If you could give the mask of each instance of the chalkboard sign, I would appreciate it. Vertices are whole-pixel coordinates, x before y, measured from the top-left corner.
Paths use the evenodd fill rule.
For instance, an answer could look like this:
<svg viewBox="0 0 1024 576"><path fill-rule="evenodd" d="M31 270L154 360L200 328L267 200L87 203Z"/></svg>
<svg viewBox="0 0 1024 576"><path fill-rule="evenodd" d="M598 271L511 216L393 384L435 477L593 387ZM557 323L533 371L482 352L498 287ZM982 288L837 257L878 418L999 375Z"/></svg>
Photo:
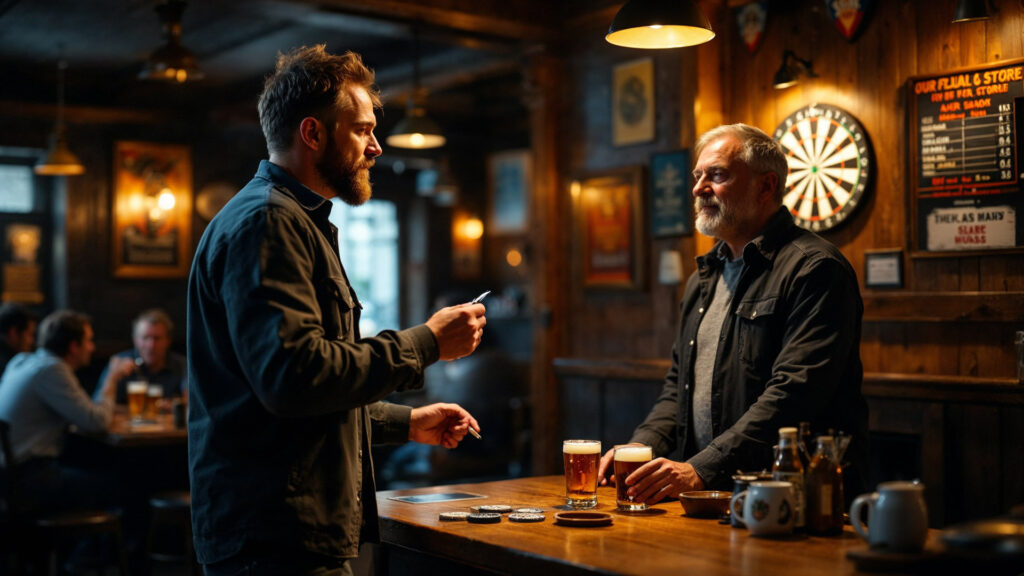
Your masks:
<svg viewBox="0 0 1024 576"><path fill-rule="evenodd" d="M1023 132L1017 112L1024 99L1024 59L929 76L914 77L909 80L912 219L918 251L934 252L1017 248L1024 245L1024 233L1018 215L1024 213L1024 176L1021 172L1019 153Z"/></svg>

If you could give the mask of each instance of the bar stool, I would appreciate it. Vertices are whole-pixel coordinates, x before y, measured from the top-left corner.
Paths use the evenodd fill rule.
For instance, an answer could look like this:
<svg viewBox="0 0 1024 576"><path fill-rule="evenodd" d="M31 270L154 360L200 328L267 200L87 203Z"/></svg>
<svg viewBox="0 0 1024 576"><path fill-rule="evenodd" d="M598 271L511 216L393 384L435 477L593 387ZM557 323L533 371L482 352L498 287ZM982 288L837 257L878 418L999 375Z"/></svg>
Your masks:
<svg viewBox="0 0 1024 576"><path fill-rule="evenodd" d="M147 556L151 562L157 562L180 563L184 564L189 575L196 574L196 563L193 549L190 512L190 493L186 491L172 491L157 494L150 498L149 503L151 514L151 521L146 544ZM156 549L158 533L166 529L179 530L183 540L181 551L176 550Z"/></svg>
<svg viewBox="0 0 1024 576"><path fill-rule="evenodd" d="M38 542L45 546L48 573L56 574L59 569L59 549L62 543L74 541L79 538L105 534L113 535L117 552L120 575L125 576L129 573L127 552L124 543L120 515L102 510L78 510L49 514L27 514L18 509L17 484L18 473L10 443L10 423L0 420L0 451L4 459L6 508L10 527L18 540L14 545L16 553L14 565L23 569L20 552L21 546Z"/></svg>

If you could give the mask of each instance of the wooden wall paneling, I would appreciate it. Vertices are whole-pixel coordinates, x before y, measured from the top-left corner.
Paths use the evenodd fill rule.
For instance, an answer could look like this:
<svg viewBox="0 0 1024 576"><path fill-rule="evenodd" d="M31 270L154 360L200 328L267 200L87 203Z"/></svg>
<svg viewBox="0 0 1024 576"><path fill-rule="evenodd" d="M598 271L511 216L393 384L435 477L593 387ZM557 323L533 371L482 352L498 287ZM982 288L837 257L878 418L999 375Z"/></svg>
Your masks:
<svg viewBox="0 0 1024 576"><path fill-rule="evenodd" d="M660 381L619 380L611 379L604 382L604 399L601 436L604 452L616 444L626 443L630 438L634 429L640 424L650 411L661 391Z"/></svg>
<svg viewBox="0 0 1024 576"><path fill-rule="evenodd" d="M560 416L557 421L560 425L560 438L554 443L559 445L557 452L561 452L560 440L565 439L600 439L600 435L603 428L604 402L602 395L604 388L603 382L598 379L574 378L565 378L561 386L561 401Z"/></svg>
<svg viewBox="0 0 1024 576"><path fill-rule="evenodd" d="M1024 259L1019 255L1008 255L994 254L980 259L979 268L979 289L995 291L1024 291ZM1020 305L1024 307L1024 302Z"/></svg>
<svg viewBox="0 0 1024 576"><path fill-rule="evenodd" d="M529 90L526 102L530 117L534 192L530 210L534 225L533 242L530 253L534 259L530 301L534 303L533 332L533 348L530 378L530 391L533 433L532 458L532 473L545 474L557 471L557 448L551 444L558 433L559 393L552 367L553 358L565 354L569 307L568 303L570 239L570 201L561 171L564 152L558 144L566 141L558 120L565 116L568 105L562 98L565 61L551 54L541 52L531 59L527 72Z"/></svg>
<svg viewBox="0 0 1024 576"><path fill-rule="evenodd" d="M866 323L862 325L861 358L864 371L878 372L882 370L880 366L880 359L882 351L880 340L881 323Z"/></svg>
<svg viewBox="0 0 1024 576"><path fill-rule="evenodd" d="M980 280L979 276L980 258L976 257L964 257L958 259L960 284L959 291L976 291L980 290Z"/></svg>
<svg viewBox="0 0 1024 576"><path fill-rule="evenodd" d="M930 291L959 291L959 263L956 258L941 257L939 258L917 258L912 260L912 276L913 284L906 286L912 290L925 292Z"/></svg>
<svg viewBox="0 0 1024 576"><path fill-rule="evenodd" d="M972 405L963 407L959 412L956 427L950 427L950 434L959 434L964 436L963 451L958 453L961 459L953 462L952 466L959 469L956 473L963 475L962 498L956 498L952 492L947 500L950 506L954 506L951 500L957 500L960 507L957 511L956 521L973 517L991 517L1005 512L1002 503L1002 479L1003 465L1000 458L1000 408L996 406L984 406Z"/></svg>
<svg viewBox="0 0 1024 576"><path fill-rule="evenodd" d="M1021 440L1024 436L1024 408L1017 406L1001 406L1000 411L1000 441L1001 451L999 459L1003 466L999 479L1001 483L1002 501L1008 506L1024 505L1024 444ZM1007 512L1002 509L1001 513Z"/></svg>
<svg viewBox="0 0 1024 576"><path fill-rule="evenodd" d="M922 444L921 459L922 480L926 486L926 502L930 512L929 523L931 527L943 527L947 521L948 482L946 473L949 436L946 432L945 412L944 405L937 403L930 403L923 411L920 427Z"/></svg>

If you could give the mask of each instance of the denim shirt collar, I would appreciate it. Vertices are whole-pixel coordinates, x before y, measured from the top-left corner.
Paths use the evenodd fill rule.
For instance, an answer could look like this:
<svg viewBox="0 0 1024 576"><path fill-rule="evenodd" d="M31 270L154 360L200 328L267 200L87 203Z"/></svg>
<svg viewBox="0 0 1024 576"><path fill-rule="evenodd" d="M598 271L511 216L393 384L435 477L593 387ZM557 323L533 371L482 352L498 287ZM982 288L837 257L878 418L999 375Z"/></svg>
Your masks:
<svg viewBox="0 0 1024 576"><path fill-rule="evenodd" d="M312 217L327 220L333 206L329 200L313 191L294 177L283 168L267 160L261 160L257 171L256 176L273 182L277 188L291 195Z"/></svg>

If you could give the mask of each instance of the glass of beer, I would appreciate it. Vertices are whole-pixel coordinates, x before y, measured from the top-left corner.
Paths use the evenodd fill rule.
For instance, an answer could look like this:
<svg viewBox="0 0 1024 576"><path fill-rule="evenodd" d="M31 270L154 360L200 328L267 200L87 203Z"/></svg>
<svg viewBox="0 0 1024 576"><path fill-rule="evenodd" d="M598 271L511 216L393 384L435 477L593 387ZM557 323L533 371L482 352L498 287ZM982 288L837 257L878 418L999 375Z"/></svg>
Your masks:
<svg viewBox="0 0 1024 576"><path fill-rule="evenodd" d="M646 510L646 505L641 502L634 502L632 497L627 496L627 486L625 481L628 476L644 464L652 460L653 452L651 446L641 445L625 445L614 447L614 472L616 484L616 499L619 510L626 511L639 511Z"/></svg>
<svg viewBox="0 0 1024 576"><path fill-rule="evenodd" d="M563 459L566 483L566 506L575 509L587 509L596 507L597 501L598 468L601 455L601 443L597 440L574 440L563 440Z"/></svg>
<svg viewBox="0 0 1024 576"><path fill-rule="evenodd" d="M129 414L132 422L139 422L143 420L148 387L148 383L144 381L131 381L127 383L127 393Z"/></svg>
<svg viewBox="0 0 1024 576"><path fill-rule="evenodd" d="M163 390L162 386L155 384L150 384L147 389L147 394L145 399L144 414L144 419L152 421L156 421L158 412L158 405L160 400L163 396Z"/></svg>

